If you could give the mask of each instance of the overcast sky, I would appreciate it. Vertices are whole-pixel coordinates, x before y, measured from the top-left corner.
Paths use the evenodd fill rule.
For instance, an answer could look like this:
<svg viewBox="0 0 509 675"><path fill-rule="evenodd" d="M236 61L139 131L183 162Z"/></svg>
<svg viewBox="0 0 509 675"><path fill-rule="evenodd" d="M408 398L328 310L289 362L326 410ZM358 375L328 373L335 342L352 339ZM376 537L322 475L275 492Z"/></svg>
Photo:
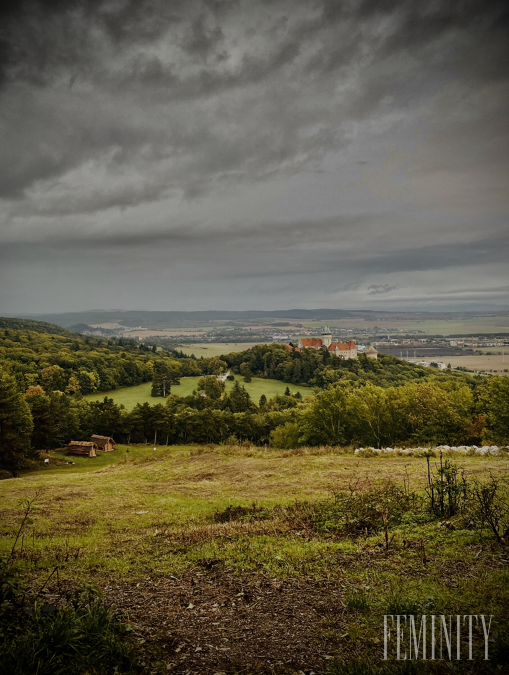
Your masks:
<svg viewBox="0 0 509 675"><path fill-rule="evenodd" d="M508 164L509 160L509 3L484 0L79 0L10 1L0 17L0 314L117 308L170 310L315 308L426 309L482 309L509 305Z"/></svg>

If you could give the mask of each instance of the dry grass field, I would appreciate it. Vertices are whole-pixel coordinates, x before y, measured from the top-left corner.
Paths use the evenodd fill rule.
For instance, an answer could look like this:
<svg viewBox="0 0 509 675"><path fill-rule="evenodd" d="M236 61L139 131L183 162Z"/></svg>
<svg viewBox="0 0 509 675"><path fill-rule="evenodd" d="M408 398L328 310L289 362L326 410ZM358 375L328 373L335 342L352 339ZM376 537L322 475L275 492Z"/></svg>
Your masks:
<svg viewBox="0 0 509 675"><path fill-rule="evenodd" d="M204 337L206 334L206 329L196 330L191 330L189 331L184 329L176 331L174 330L158 329L146 329L144 330L137 330L127 331L124 333L124 337L138 338L142 338L173 336L179 337L180 336L189 336Z"/></svg>
<svg viewBox="0 0 509 675"><path fill-rule="evenodd" d="M488 354L474 355L437 357L437 360L442 361L448 365L450 362L452 368L459 367L463 367L473 372L492 372L501 375L509 375L509 348L504 356L501 354L486 355ZM423 359L408 359L411 361L418 361ZM493 351L498 351L500 348L493 348Z"/></svg>

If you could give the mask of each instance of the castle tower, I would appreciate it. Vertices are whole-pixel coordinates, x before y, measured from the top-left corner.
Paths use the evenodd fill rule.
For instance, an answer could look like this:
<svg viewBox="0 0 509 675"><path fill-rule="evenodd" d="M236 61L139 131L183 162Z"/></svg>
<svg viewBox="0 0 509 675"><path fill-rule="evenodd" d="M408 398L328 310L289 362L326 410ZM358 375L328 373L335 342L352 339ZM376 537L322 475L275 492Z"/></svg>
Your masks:
<svg viewBox="0 0 509 675"><path fill-rule="evenodd" d="M327 325L323 328L322 333L322 345L328 349L330 346L332 342L332 332L328 326Z"/></svg>

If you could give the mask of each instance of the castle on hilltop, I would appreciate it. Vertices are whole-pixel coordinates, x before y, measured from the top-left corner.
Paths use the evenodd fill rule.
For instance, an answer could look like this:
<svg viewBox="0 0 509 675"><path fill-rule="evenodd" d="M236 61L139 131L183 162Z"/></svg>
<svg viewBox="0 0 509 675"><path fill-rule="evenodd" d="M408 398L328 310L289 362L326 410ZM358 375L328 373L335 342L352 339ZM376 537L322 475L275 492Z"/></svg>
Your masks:
<svg viewBox="0 0 509 675"><path fill-rule="evenodd" d="M328 326L325 326L322 331L322 338L303 338L299 340L297 346L287 345L287 349L292 350L294 347L297 352L303 349L311 349L318 350L323 348L327 349L329 353L332 353L345 360L350 359L357 359L357 349L356 345L352 340L347 343L332 342L332 332Z"/></svg>

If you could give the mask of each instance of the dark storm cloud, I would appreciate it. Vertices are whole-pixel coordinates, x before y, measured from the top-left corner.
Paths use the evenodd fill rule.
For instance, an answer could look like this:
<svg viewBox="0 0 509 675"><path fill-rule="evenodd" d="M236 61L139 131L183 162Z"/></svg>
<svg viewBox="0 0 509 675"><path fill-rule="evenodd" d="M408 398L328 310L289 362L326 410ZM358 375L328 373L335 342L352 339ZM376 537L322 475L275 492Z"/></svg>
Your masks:
<svg viewBox="0 0 509 675"><path fill-rule="evenodd" d="M187 259L200 266L199 276L222 290L234 280L255 280L257 293L266 293L260 278L273 279L283 296L291 290L280 280L299 274L325 290L327 274L335 287L364 302L392 297L407 287L406 279L391 277L400 272L426 286L425 273L435 270L466 270L467 265L503 266L508 247L504 234L508 189L509 51L507 2L466 0L419 3L414 0L202 0L31 0L4 3L0 16L0 242L21 260L39 250L41 266L57 251L95 269L98 250L134 270L134 261ZM498 289L496 268L489 286ZM143 275L132 278L132 284L145 283ZM217 265L226 254L235 262Z"/></svg>
<svg viewBox="0 0 509 675"><path fill-rule="evenodd" d="M470 78L506 78L508 70L506 34L502 29L508 14L503 3L471 1L430 3L400 2L305 2L253 3L245 5L246 19L239 22L239 3L125 1L124 2L27 2L6 17L3 31L5 83L57 90L54 101L21 92L25 107L34 106L32 124L6 101L13 148L7 148L0 176L1 195L18 197L37 181L58 176L109 150L115 155L115 166L137 166L143 172L146 160L154 161L152 188L112 190L111 198L94 199L82 207L84 211L107 208L110 202L126 206L160 197L168 185L191 196L201 193L226 172L236 171L233 180L258 180L285 169L296 170L347 142L339 123L369 117L388 96L395 98L389 108L414 105L435 87L435 78L451 78L469 56L472 38L482 54L468 74ZM273 11L276 18L260 44L246 37L249 23L266 22ZM353 70L360 70L346 97L334 93L334 89L348 82ZM180 158L176 172L160 165L163 155ZM221 93L226 99L211 111L199 107ZM179 102L197 101L191 111L175 109ZM49 144L29 137L37 127L36 137L49 136ZM234 39L225 40L226 28L236 32ZM28 130L28 140L19 147L19 136L25 137ZM156 110L154 114L143 114L151 104ZM66 212L61 199L57 211Z"/></svg>
<svg viewBox="0 0 509 675"><path fill-rule="evenodd" d="M62 235L44 241L4 244L0 256L5 261L14 258L34 259L46 245L56 258L70 258L78 246L82 255L112 259L119 255L128 259L142 258L150 259L156 264L161 254L167 263L172 263L178 258L184 258L198 267L215 264L229 255L240 256L241 265L230 264L220 272L223 279L270 277L274 279L296 274L307 278L320 273L365 274L384 274L417 271L442 271L451 268L506 264L509 257L509 237L505 234L490 238L482 238L467 242L406 247L402 245L396 248L393 241L389 241L391 249L382 241L365 242L361 245L352 230L370 225L369 219L359 217L340 220L332 219L320 222L267 223L240 230L232 228L212 229L196 225L165 232L109 233L85 234L79 238ZM367 289L369 295L381 295L397 289L399 284L370 284ZM356 282L344 285L345 290L356 288ZM243 248L250 252L248 256L241 254Z"/></svg>
<svg viewBox="0 0 509 675"><path fill-rule="evenodd" d="M380 284L372 284L367 287L368 295L380 295L389 293L394 290L398 289L399 287L398 285Z"/></svg>

